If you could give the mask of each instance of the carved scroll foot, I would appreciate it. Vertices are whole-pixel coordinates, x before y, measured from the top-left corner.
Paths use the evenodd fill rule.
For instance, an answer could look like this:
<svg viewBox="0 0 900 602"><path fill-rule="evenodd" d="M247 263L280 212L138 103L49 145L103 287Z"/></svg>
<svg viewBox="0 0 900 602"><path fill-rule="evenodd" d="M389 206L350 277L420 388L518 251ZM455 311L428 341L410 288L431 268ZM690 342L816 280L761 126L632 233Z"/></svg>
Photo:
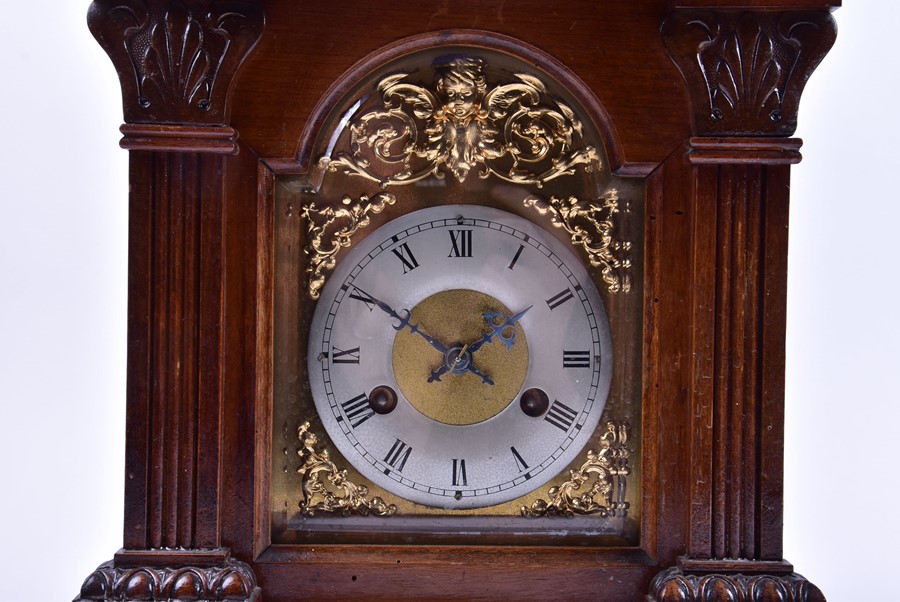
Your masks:
<svg viewBox="0 0 900 602"><path fill-rule="evenodd" d="M223 560L212 566L206 566L203 554L195 554L189 551L184 553L167 551L157 554L152 552L142 555L148 561L142 566L132 566L126 561L118 561L122 554L117 555L117 560L107 562L98 567L85 581L79 594L73 602L115 601L120 602L154 600L190 600L196 602L254 602L260 598L260 592L254 573L248 565L224 555ZM194 564L178 563L179 556L184 556L183 561L195 560Z"/></svg>
<svg viewBox="0 0 900 602"><path fill-rule="evenodd" d="M825 598L821 591L801 575L793 572L790 564L746 561L718 561L696 562L680 558L678 566L667 569L655 575L645 602L825 602ZM711 569L715 566L718 570L705 571L699 570L704 564ZM786 572L780 571L786 567Z"/></svg>

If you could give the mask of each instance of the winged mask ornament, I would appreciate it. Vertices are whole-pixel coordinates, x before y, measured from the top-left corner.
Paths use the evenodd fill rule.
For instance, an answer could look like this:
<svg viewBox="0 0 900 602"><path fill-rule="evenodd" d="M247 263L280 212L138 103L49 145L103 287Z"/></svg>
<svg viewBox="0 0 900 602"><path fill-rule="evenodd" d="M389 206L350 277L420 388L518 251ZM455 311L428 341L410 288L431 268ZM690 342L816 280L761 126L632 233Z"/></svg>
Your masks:
<svg viewBox="0 0 900 602"><path fill-rule="evenodd" d="M534 76L522 73L514 74L514 82L488 87L482 58L444 57L434 63L434 84L431 90L409 81L410 73L398 73L383 78L376 87L381 96L381 105L350 120L350 151L320 158L319 165L333 171L339 170L377 182L381 186L409 184L430 176L443 178L449 173L461 184L474 169L482 179L494 175L510 183L540 185L557 177L574 173L575 166L582 165L587 172L600 167L600 160L596 149L581 143L582 127L571 108L549 96L542 82Z"/></svg>

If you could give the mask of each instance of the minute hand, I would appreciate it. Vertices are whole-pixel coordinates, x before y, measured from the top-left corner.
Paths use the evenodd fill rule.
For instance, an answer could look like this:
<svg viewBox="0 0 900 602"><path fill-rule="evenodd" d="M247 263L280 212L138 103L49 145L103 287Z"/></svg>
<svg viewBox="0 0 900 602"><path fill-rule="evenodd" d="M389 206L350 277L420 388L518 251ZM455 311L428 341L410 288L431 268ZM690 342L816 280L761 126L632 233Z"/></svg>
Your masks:
<svg viewBox="0 0 900 602"><path fill-rule="evenodd" d="M530 306L520 312L512 316L508 316L500 325L496 325L493 320L503 314L496 312L485 312L483 316L491 328L491 332L483 334L483 337L468 347L469 354L473 354L486 344L491 343L494 337L498 336L508 349L512 347L516 340L515 332L509 337L504 337L502 331L508 327L514 326L533 306Z"/></svg>
<svg viewBox="0 0 900 602"><path fill-rule="evenodd" d="M390 316L398 321L398 325L391 325L395 330L400 331L405 327L409 329L412 333L417 334L427 341L430 345L443 354L448 353L448 348L438 341L420 329L418 325L410 321L411 312L405 308L399 311L405 313L405 316L395 310L391 306L359 288L355 287L358 292L363 296L369 299L382 310Z"/></svg>

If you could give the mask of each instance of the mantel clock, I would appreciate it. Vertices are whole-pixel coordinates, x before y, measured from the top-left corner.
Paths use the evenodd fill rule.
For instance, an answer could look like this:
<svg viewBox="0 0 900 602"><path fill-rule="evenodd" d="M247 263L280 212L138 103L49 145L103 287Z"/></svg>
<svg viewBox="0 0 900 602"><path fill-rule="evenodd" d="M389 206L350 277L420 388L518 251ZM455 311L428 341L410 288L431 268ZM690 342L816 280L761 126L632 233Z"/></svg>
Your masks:
<svg viewBox="0 0 900 602"><path fill-rule="evenodd" d="M789 168L801 158L793 135L802 86L834 42L833 1L677 2L488 6L465 0L448 6L346 3L334 6L268 1L94 0L87 21L119 72L124 101L123 147L131 152L127 485L124 548L86 579L77 600L597 599L602 600L824 600L781 556L784 324Z"/></svg>

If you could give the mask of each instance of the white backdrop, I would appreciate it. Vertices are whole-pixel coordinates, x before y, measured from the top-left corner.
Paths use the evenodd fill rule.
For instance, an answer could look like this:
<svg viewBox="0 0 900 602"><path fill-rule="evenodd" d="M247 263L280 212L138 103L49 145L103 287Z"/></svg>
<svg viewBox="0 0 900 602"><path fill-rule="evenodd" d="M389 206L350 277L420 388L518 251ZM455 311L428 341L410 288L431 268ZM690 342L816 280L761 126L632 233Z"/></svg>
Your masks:
<svg viewBox="0 0 900 602"><path fill-rule="evenodd" d="M118 83L111 63L86 29L86 2L5 2L0 28L0 432L0 539L0 600L71 600L87 575L121 546L124 437L127 153L117 148L122 117ZM900 196L891 186L897 159L897 53L887 46L900 19L900 3L884 0L853 1L835 13L840 29L836 46L814 74L804 93L797 136L804 138L804 161L793 170L788 328L785 556L834 602L895 601L900 594L878 583L893 572L893 544L900 533L896 501L900 478L893 462L900 454L900 396L893 378L900 371L897 248Z"/></svg>

